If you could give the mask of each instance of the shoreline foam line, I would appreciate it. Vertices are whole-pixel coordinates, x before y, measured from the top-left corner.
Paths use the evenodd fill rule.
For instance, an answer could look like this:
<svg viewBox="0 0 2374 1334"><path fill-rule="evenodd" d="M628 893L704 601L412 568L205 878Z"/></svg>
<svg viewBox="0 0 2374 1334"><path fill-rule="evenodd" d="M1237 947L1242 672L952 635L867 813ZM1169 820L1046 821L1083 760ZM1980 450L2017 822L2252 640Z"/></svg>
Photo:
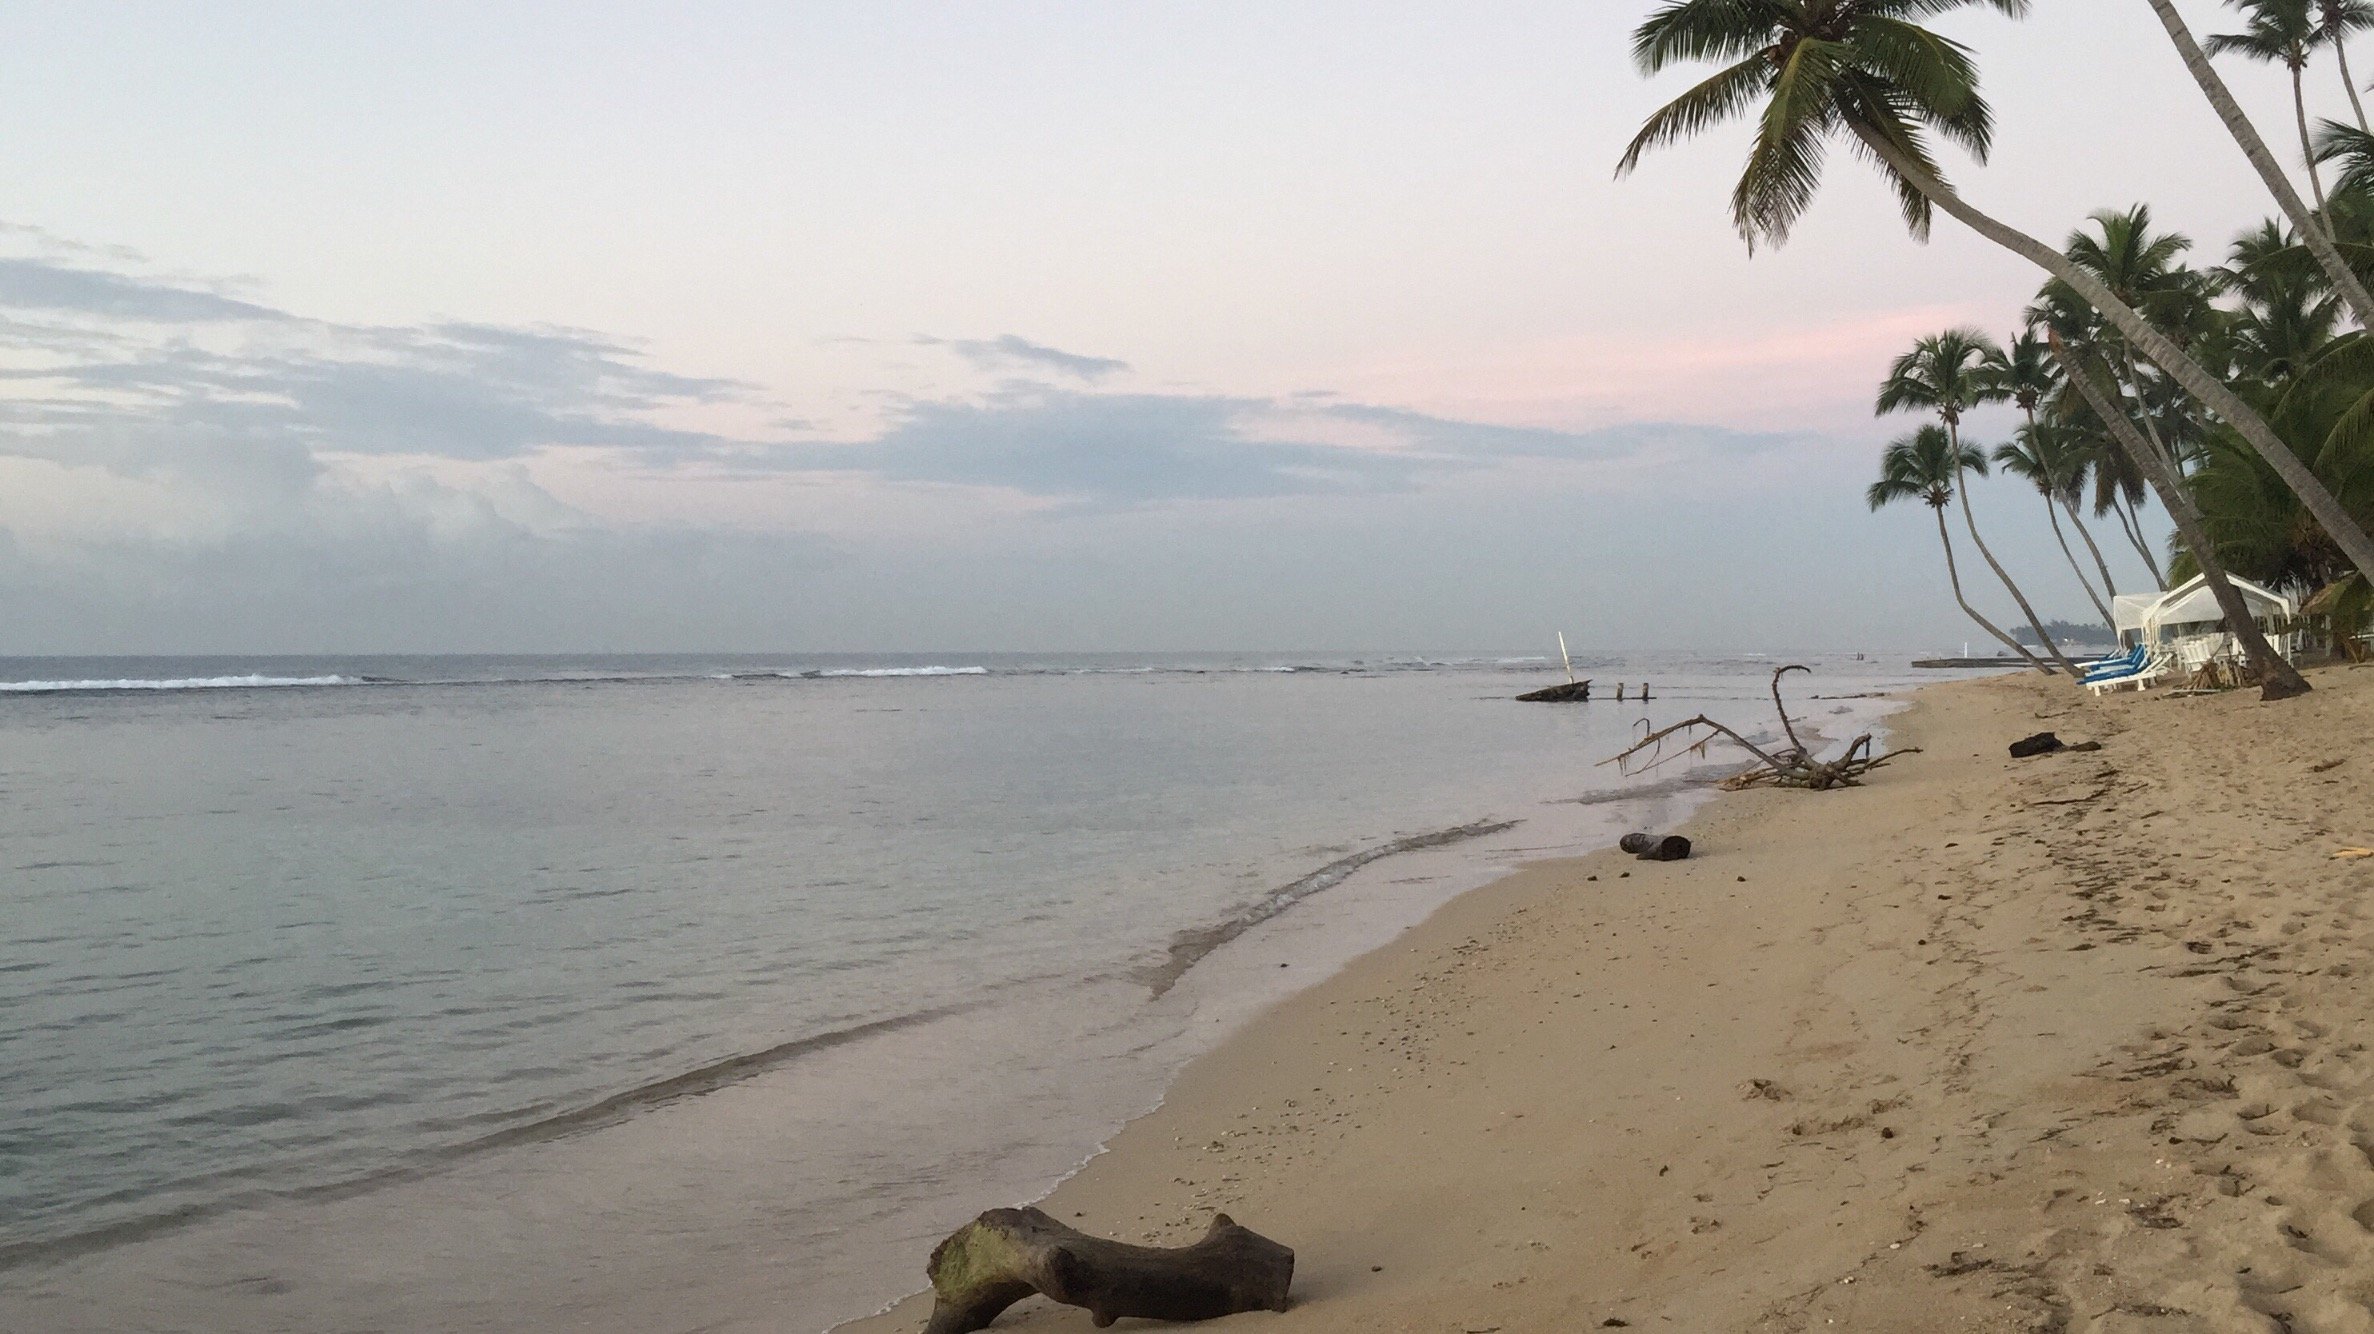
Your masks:
<svg viewBox="0 0 2374 1334"><path fill-rule="evenodd" d="M1496 821L1488 819L1442 830L1404 837L1337 859L1275 891L1218 923L1176 933L1163 962L1128 975L1148 987L1156 999L1169 991L1188 970L1219 947L1313 895L1336 885L1364 866L1393 855L1485 837L1516 827L1520 820Z"/></svg>
<svg viewBox="0 0 2374 1334"><path fill-rule="evenodd" d="M88 692L207 690L323 687L371 684L368 678L338 675L307 677L277 677L261 675L243 675L199 678L142 679L138 678L75 680L34 680L15 682L0 682L0 693L37 694Z"/></svg>

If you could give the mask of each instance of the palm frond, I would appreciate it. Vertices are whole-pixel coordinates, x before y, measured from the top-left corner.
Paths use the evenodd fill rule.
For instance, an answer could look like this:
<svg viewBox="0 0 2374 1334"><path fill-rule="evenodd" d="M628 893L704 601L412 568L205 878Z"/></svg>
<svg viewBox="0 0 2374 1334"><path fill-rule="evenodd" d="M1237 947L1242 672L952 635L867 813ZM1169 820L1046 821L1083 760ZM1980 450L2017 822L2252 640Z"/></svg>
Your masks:
<svg viewBox="0 0 2374 1334"><path fill-rule="evenodd" d="M1760 53L1747 57L1699 83L1655 112L1627 147L1615 171L1620 178L1634 170L1645 152L1680 141L1746 112L1771 81L1770 65Z"/></svg>
<svg viewBox="0 0 2374 1334"><path fill-rule="evenodd" d="M1654 74L1675 63L1687 61L1735 60L1756 53L1770 44L1774 28L1789 19L1788 7L1773 0L1670 0L1637 26L1633 35L1633 59L1642 72Z"/></svg>

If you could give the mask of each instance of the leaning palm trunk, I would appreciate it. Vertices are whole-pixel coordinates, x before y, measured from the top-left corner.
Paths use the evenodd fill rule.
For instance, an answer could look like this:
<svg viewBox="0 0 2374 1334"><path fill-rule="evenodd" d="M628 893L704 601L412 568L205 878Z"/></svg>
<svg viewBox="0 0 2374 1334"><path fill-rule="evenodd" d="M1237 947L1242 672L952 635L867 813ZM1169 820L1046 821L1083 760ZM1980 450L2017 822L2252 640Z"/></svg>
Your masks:
<svg viewBox="0 0 2374 1334"><path fill-rule="evenodd" d="M2267 462L2335 542L2354 567L2374 581L2374 542L2257 412L2137 312L2116 297L2101 281L2054 249L1975 208L1923 166L1866 126L1855 124L1856 136L1871 152L1934 205L1987 238L2031 260L2066 283L2119 329L2124 336L2208 409L2229 423Z"/></svg>
<svg viewBox="0 0 2374 1334"><path fill-rule="evenodd" d="M2059 522L2059 514L2053 496L2048 493L2043 496L2052 530L2070 568L2107 626L2115 633L2115 619L2107 605L2096 591L2091 580L2077 561Z"/></svg>
<svg viewBox="0 0 2374 1334"><path fill-rule="evenodd" d="M2186 67L2261 178L2363 327L2374 328L2374 298L2342 257L2322 219L2310 211L2169 0L2148 0L2176 47ZM2364 569L2363 559L2353 553L2352 560ZM2303 142L2307 138L2303 111ZM2310 178L2315 179L2312 154Z"/></svg>
<svg viewBox="0 0 2374 1334"><path fill-rule="evenodd" d="M2101 578L2104 596L2115 599L2117 592L2114 579L2100 551L2080 517L2072 496L2076 483L2071 483L2072 490L2062 490L2059 479L2049 477L2044 494L2055 533L2086 591L2115 633L2115 620L2101 598L2095 596L2093 585L2070 553L2056 516L2052 512L2055 506L2066 512L2087 546ZM2030 432L2036 431L2038 424L2034 407L2031 403L2024 408Z"/></svg>
<svg viewBox="0 0 2374 1334"><path fill-rule="evenodd" d="M2113 576L2098 546L2083 522L2076 504L2065 495L2060 498L2060 506L2066 512L2077 529L2095 564L2106 596L2114 600L2118 595Z"/></svg>
<svg viewBox="0 0 2374 1334"><path fill-rule="evenodd" d="M2317 159L2310 133L2304 95L2304 67L2294 66L2291 71L2297 129L2307 173L2312 187L2316 216L2321 230L2328 225L2328 203L2322 183Z"/></svg>
<svg viewBox="0 0 2374 1334"><path fill-rule="evenodd" d="M1948 568L1949 580L1956 601L1966 615L2019 657L2040 671L2051 675L2053 669L2037 658L2024 646L1990 621L1968 602L1959 579L1958 570L1942 508L1933 507Z"/></svg>
<svg viewBox="0 0 2374 1334"><path fill-rule="evenodd" d="M2369 128L2368 120L2351 72L2347 58L2345 37L2338 31L2331 33L2330 44L2334 51L2340 76L2350 101L2356 121L2362 133L2374 134L2374 129Z"/></svg>
<svg viewBox="0 0 2374 1334"><path fill-rule="evenodd" d="M2154 584L2161 591L2167 591L2167 579L2142 531L2140 514L2124 496L2114 493L2110 502L2110 511L2119 521L2123 532L2143 561Z"/></svg>
<svg viewBox="0 0 2374 1334"><path fill-rule="evenodd" d="M2273 650L2227 576L2203 520L2188 492L2086 370L2069 354L2056 335L2050 335L2051 346L2069 378L2147 478L2174 519L2180 537L2200 569L2229 626L2241 643L2248 665L2258 675L2264 700L2278 700L2306 693L2312 688L2292 665Z"/></svg>
<svg viewBox="0 0 2374 1334"><path fill-rule="evenodd" d="M2023 593L1987 547L1976 526L1966 476L1957 470L1955 492L1957 501L1973 544L1978 549L1986 563L2011 596L2028 623L2039 644L2061 669L2074 676L2082 676L2082 672L2074 666L2049 635ZM1948 426L1953 435L1955 455L1960 455L1958 427Z"/></svg>
<svg viewBox="0 0 2374 1334"><path fill-rule="evenodd" d="M2176 451L2157 425L2144 380L2135 359L2132 347L2122 349L2125 375L2125 389L2133 395L2137 405L2137 417L2141 422L2143 432L2158 453L2181 473L2182 463Z"/></svg>

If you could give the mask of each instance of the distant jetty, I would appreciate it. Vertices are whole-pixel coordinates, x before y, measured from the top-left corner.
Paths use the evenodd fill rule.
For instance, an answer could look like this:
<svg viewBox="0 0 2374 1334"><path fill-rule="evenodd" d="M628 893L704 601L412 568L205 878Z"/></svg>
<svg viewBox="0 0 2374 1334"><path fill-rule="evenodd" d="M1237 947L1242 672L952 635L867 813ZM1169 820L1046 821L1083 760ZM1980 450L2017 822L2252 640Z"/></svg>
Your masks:
<svg viewBox="0 0 2374 1334"><path fill-rule="evenodd" d="M1590 702L1592 681L1587 679L1562 683L1520 695L1516 697L1519 702Z"/></svg>
<svg viewBox="0 0 2374 1334"><path fill-rule="evenodd" d="M1937 658L1914 660L1910 665L1917 669L1939 669L1978 668L2020 665L2020 661L2007 655L1983 658L1971 657Z"/></svg>
<svg viewBox="0 0 2374 1334"><path fill-rule="evenodd" d="M1545 702L1562 703L1591 701L1593 683L1589 678L1551 686L1516 696L1518 702ZM1651 699L1650 683L1642 682L1636 694L1631 692L1630 683L1619 683L1616 687L1615 699L1620 701L1634 700L1645 703Z"/></svg>

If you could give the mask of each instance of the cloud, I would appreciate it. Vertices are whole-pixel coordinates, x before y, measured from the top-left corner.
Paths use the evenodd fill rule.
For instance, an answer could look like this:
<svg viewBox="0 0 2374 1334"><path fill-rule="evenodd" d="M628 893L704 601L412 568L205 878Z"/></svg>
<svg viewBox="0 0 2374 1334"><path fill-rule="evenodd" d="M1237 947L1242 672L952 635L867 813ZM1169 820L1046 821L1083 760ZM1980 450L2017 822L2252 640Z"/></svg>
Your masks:
<svg viewBox="0 0 2374 1334"><path fill-rule="evenodd" d="M897 482L1001 488L1056 502L1102 508L1177 502L1409 491L1435 479L1525 460L1582 465L1673 452L1739 454L1776 448L1796 438L1681 426L1628 426L1583 432L1452 420L1397 408L1291 396L1281 399L1209 395L1095 393L1022 385L976 399L911 401L883 431L868 439L782 448L750 463L759 468L858 472Z"/></svg>
<svg viewBox="0 0 2374 1334"><path fill-rule="evenodd" d="M397 327L336 324L147 277L34 257L0 258L0 454L94 463L133 471L171 466L198 442L265 453L421 455L464 460L512 459L549 446L598 446L650 453L696 454L741 442L665 423L671 413L745 399L750 387L726 380L679 375L651 367L629 346L586 331L449 322Z"/></svg>
<svg viewBox="0 0 2374 1334"><path fill-rule="evenodd" d="M989 340L967 340L919 336L912 341L920 345L948 347L978 368L992 370L1019 366L1056 371L1091 383L1131 369L1130 363L1118 359L1075 354L1008 334Z"/></svg>
<svg viewBox="0 0 2374 1334"><path fill-rule="evenodd" d="M34 258L0 258L0 306L177 323L231 320L276 320L286 318L284 313L210 292L136 280L117 273L74 267Z"/></svg>

